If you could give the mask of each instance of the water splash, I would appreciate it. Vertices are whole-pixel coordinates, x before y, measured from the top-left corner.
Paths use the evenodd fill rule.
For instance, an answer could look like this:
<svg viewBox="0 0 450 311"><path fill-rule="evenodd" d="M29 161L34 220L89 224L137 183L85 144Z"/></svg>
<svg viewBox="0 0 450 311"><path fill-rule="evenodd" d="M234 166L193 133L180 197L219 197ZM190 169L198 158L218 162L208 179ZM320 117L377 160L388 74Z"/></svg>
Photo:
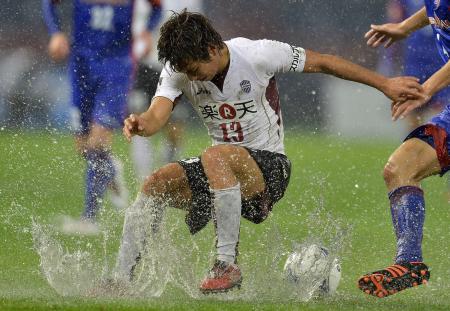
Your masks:
<svg viewBox="0 0 450 311"><path fill-rule="evenodd" d="M45 278L53 289L59 294L63 296L83 296L87 295L89 290L101 279L103 270L97 259L92 256L88 249L84 250L79 249L71 253L63 248L62 244L52 237L50 234L51 229L45 227L36 222L33 218L31 232L32 232L34 247L40 258L40 268Z"/></svg>
<svg viewBox="0 0 450 311"><path fill-rule="evenodd" d="M320 206L298 224L308 229L308 237L299 242L286 235L271 217L263 225L257 226L244 222L241 229L241 241L239 262L244 278L242 289L207 297L220 300L267 301L307 301L317 296L317 289L321 284L312 281L308 284L296 286L286 280L283 271L284 262L291 252L311 243L322 245L330 251L330 260L340 256L349 236L349 226L325 212ZM212 226L208 225L203 231L195 236L189 234L178 211L170 211L162 225L159 237L148 241L146 251L135 271L135 279L127 290L125 295L150 298L163 296L169 288L178 287L189 297L202 300L206 297L198 291L199 282L207 272L213 261L215 252ZM98 288L113 272L115 251L108 250L114 236L102 226L103 233L100 244L101 252L89 243L77 242L75 251L65 247L52 226L44 226L33 220L31 230L36 251L40 257L40 268L45 278L58 294L65 296L91 296L93 289ZM100 292L99 296L115 296L114 293Z"/></svg>

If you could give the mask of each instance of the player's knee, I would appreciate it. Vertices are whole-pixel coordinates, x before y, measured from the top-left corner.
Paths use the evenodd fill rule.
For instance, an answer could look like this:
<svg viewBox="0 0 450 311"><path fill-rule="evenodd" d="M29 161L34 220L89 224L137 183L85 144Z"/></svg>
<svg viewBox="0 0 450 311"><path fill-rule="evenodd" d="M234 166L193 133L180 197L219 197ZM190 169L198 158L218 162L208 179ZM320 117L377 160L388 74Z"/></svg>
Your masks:
<svg viewBox="0 0 450 311"><path fill-rule="evenodd" d="M176 163L170 163L161 168L154 172L144 180L144 185L143 183L142 191L148 195L153 195L151 196L163 198L167 194L169 194L170 190L170 181L172 177L173 171L175 169Z"/></svg>
<svg viewBox="0 0 450 311"><path fill-rule="evenodd" d="M388 161L385 165L383 172L383 178L385 182L385 184L389 185L390 184L399 178L399 167L394 162Z"/></svg>
<svg viewBox="0 0 450 311"><path fill-rule="evenodd" d="M229 145L218 145L207 148L202 154L201 157L202 164L205 169L217 167L222 167L222 168L227 165L227 157L232 151Z"/></svg>

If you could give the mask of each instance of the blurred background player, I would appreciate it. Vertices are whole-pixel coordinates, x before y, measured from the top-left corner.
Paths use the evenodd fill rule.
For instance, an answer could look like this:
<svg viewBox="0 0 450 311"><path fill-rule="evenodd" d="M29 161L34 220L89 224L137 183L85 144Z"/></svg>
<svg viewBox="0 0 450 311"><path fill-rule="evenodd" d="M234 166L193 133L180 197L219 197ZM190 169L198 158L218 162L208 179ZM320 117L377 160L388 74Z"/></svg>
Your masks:
<svg viewBox="0 0 450 311"><path fill-rule="evenodd" d="M157 147L153 141L146 137L137 136L133 137L131 145L131 154L133 161L136 176L141 183L144 178L150 174L155 166L155 162L160 162L160 164L166 164L174 161L180 159L183 149L183 138L187 120L191 113L188 105L177 105L172 114L168 123L163 130L164 137L162 143ZM129 97L129 110L133 113L141 113L146 111L153 95L156 91L162 65L157 58L156 48L152 48L150 52L147 56L140 59L137 67L134 84ZM194 12L203 12L203 0L165 0L160 3L162 10L162 20L166 20L171 16L172 12L179 12L185 8ZM133 23L133 32L139 34L145 27L145 22L148 16L152 12L152 8L147 0L136 0L136 12L135 19ZM156 28L152 35L152 43L156 43L159 36L159 32ZM137 40L134 46L137 55L139 55L139 43Z"/></svg>
<svg viewBox="0 0 450 311"><path fill-rule="evenodd" d="M438 56L438 52L434 40L433 30L429 27L425 27L409 35L405 40L384 51L382 59L379 64L379 71L386 75L399 75L414 76L420 78L421 83L425 82L431 75L442 67L442 62ZM441 111L447 104L450 93L450 89L443 89L432 97L427 104L412 111L405 119L408 126L408 133L425 122L430 115ZM423 0L388 0L386 8L386 14L389 23L399 23L419 10L423 7Z"/></svg>
<svg viewBox="0 0 450 311"><path fill-rule="evenodd" d="M72 124L75 136L76 149L86 160L87 165L86 176L85 207L81 219L66 218L61 229L68 233L78 233L93 234L99 231L95 219L106 190L110 190L111 201L116 208L122 209L128 205L128 194L122 175L122 163L112 155L111 148L114 129L120 128L127 113L127 94L130 88L133 70L133 61L131 56L132 38L132 22L134 10L134 1L130 0L119 1L115 0L90 1L84 0L73 0L73 20L71 40L62 32L55 6L62 1L50 0L43 0L42 4L44 19L51 37L48 47L50 57L56 61L61 61L69 57L69 72L72 88ZM150 1L152 8L152 15L147 24L146 30L141 33L139 38L143 44L142 56L146 54L150 46L151 32L158 23L161 12L159 1Z"/></svg>
<svg viewBox="0 0 450 311"><path fill-rule="evenodd" d="M449 146L450 124L450 106L447 98L447 105L443 111L435 116L424 125L420 126L412 131L390 157L384 169L383 175L388 192L392 220L397 240L397 250L394 264L383 269L362 276L358 282L359 288L366 293L381 298L415 286L427 283L430 277L428 266L423 262L422 247L423 229L425 217L425 206L424 193L421 187L421 181L430 176L438 174L442 177L450 168ZM406 38L412 33L428 25L432 27L436 46L444 65L422 84L425 96L421 99L410 99L394 102L392 106L392 120L402 118L415 109L424 106L436 93L450 85L450 0L425 0L422 8L400 23L390 23L382 25L371 25L371 29L366 34L367 44L372 47L383 45L387 48L397 41Z"/></svg>

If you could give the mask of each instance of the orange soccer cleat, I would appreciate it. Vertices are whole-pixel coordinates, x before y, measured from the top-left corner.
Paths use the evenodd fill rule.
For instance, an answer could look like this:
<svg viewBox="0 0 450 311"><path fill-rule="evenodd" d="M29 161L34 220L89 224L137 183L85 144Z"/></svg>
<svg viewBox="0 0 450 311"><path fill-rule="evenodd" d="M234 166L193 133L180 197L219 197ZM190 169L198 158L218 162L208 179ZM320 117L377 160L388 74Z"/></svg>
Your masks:
<svg viewBox="0 0 450 311"><path fill-rule="evenodd" d="M202 282L200 286L200 291L205 294L227 292L235 287L240 288L242 280L241 272L239 268L236 264L224 262L225 261L216 260L213 267L209 272Z"/></svg>
<svg viewBox="0 0 450 311"><path fill-rule="evenodd" d="M384 269L362 276L358 281L358 287L367 294L382 298L396 293L405 289L427 283L430 277L430 273L427 266L421 262L406 262L404 263L394 264Z"/></svg>

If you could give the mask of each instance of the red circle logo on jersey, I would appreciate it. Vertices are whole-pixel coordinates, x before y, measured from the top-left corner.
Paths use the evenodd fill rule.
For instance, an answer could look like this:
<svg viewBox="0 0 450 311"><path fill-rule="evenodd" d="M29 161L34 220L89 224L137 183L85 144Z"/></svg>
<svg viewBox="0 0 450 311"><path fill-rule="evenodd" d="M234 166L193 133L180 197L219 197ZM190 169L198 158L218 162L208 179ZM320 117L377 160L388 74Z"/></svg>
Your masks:
<svg viewBox="0 0 450 311"><path fill-rule="evenodd" d="M221 105L219 109L219 112L222 118L227 119L234 119L236 116L236 111L234 107L228 104L225 103Z"/></svg>

